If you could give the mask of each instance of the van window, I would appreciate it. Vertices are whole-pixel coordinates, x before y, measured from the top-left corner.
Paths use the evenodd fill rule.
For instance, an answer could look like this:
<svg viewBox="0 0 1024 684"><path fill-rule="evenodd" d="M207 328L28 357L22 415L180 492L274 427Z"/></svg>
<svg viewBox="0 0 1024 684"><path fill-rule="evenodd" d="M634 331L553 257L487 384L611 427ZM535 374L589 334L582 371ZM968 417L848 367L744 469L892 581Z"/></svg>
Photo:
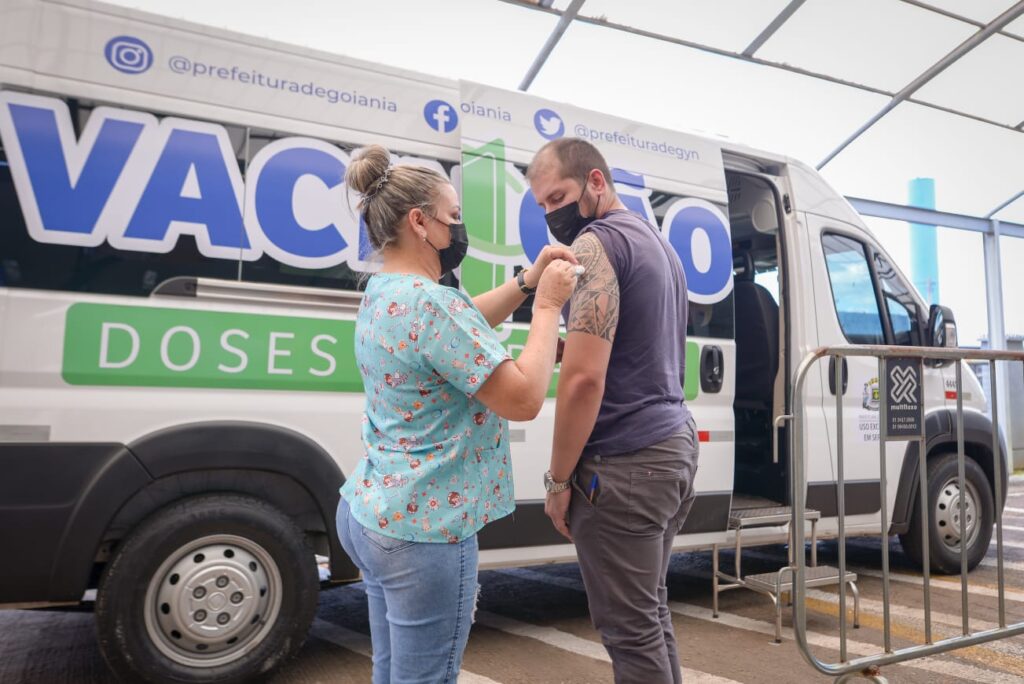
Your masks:
<svg viewBox="0 0 1024 684"><path fill-rule="evenodd" d="M178 237L173 249L166 253L117 249L105 241L94 248L38 242L27 230L6 154L0 140L0 286L146 297L162 282L175 277L186 276L352 290L362 289L368 276L354 270L346 263L318 269L305 269L283 264L268 254L255 261L243 261L239 258L212 258L201 253L192 235L184 233ZM250 159L265 145L288 134L213 122L226 131L239 169L244 179ZM64 97L70 111L75 134L80 136L97 104ZM451 275L441 282L458 286ZM168 114L151 111L159 120ZM339 205L337 211L349 211L350 207ZM350 152L351 146L338 145ZM123 108L140 111L132 106Z"/></svg>
<svg viewBox="0 0 1024 684"><path fill-rule="evenodd" d="M885 344L885 339L879 306L873 285L872 271L868 262L864 245L856 240L833 234L824 234L822 240L835 308L840 326L847 340L853 344Z"/></svg>
<svg viewBox="0 0 1024 684"><path fill-rule="evenodd" d="M780 288L778 264L774 264L763 270L755 270L754 282L764 288L770 294L777 305L780 305L779 286Z"/></svg>
<svg viewBox="0 0 1024 684"><path fill-rule="evenodd" d="M0 148L0 286L132 296L147 296L160 282L173 277L186 275L234 280L238 274L238 261L230 259L210 259L200 253L192 236L182 234L173 250L167 253L147 253L115 249L105 242L95 247L82 247L38 242L29 235L23 217L23 213L14 185L5 149ZM74 100L68 100L79 136L93 108ZM239 137L241 128L226 126L233 141Z"/></svg>
<svg viewBox="0 0 1024 684"><path fill-rule="evenodd" d="M348 263L341 263L327 268L311 269L301 268L281 263L270 255L265 254L257 260L243 263L239 272L242 281L349 290L363 289L370 274L358 272L349 267ZM249 128L248 148L245 152L245 158L250 161L263 148L276 140L290 137L289 133ZM341 203L337 208L337 212L356 212L357 196L343 193L334 198ZM352 147L331 141L331 143L350 153Z"/></svg>
<svg viewBox="0 0 1024 684"><path fill-rule="evenodd" d="M919 346L922 342L918 305L912 295L909 287L896 270L882 254L876 252L874 256L876 274L881 285L885 305L893 336L891 344L907 346Z"/></svg>

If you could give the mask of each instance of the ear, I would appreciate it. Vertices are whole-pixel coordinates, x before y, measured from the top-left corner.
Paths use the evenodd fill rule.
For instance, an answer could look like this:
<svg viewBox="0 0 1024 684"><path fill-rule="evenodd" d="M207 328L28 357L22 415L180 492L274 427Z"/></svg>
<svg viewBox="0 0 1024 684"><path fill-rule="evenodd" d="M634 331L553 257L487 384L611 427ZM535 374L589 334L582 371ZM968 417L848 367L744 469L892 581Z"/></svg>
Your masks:
<svg viewBox="0 0 1024 684"><path fill-rule="evenodd" d="M415 236L421 239L425 237L426 232L425 215L421 208L417 207L413 207L407 215L408 222Z"/></svg>
<svg viewBox="0 0 1024 684"><path fill-rule="evenodd" d="M602 172L595 168L590 171L588 175L588 184L593 186L597 193L603 193L608 189L607 181Z"/></svg>

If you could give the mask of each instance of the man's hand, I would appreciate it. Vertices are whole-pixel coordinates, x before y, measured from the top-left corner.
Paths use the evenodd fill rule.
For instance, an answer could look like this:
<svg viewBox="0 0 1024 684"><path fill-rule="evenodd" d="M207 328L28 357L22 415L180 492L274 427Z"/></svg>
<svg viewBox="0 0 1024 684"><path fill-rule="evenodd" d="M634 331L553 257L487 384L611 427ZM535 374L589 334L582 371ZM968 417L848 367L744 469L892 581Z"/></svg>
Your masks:
<svg viewBox="0 0 1024 684"><path fill-rule="evenodd" d="M570 488L559 493L547 493L545 504L545 512L551 520L557 531L564 536L571 542L573 540L568 527L568 512L571 499L572 489Z"/></svg>

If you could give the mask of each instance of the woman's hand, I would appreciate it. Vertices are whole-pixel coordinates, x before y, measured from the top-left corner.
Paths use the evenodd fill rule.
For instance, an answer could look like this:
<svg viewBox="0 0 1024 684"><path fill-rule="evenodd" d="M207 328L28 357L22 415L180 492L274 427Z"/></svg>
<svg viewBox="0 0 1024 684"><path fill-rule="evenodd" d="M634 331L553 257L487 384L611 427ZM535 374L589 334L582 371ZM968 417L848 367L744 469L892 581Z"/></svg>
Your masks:
<svg viewBox="0 0 1024 684"><path fill-rule="evenodd" d="M524 281L527 287L532 289L537 288L543 273L546 269L553 261L560 260L568 261L573 264L578 264L578 260L569 247L560 245L558 246L547 245L542 250L533 264L526 271L524 275Z"/></svg>
<svg viewBox="0 0 1024 684"><path fill-rule="evenodd" d="M572 294L577 282L578 275L577 270L582 268L566 260L558 259L551 262L545 269L538 284L534 306L538 309L552 309L559 312Z"/></svg>

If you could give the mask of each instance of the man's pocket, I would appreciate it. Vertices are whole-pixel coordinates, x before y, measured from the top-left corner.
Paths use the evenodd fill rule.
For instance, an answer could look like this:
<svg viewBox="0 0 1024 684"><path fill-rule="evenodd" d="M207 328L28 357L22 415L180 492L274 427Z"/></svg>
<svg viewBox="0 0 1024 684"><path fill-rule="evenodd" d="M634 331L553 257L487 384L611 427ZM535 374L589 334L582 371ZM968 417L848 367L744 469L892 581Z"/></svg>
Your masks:
<svg viewBox="0 0 1024 684"><path fill-rule="evenodd" d="M628 524L631 531L638 533L660 533L664 531L671 520L676 517L685 494L684 490L692 489L686 481L686 472L681 469L632 469L630 473Z"/></svg>

